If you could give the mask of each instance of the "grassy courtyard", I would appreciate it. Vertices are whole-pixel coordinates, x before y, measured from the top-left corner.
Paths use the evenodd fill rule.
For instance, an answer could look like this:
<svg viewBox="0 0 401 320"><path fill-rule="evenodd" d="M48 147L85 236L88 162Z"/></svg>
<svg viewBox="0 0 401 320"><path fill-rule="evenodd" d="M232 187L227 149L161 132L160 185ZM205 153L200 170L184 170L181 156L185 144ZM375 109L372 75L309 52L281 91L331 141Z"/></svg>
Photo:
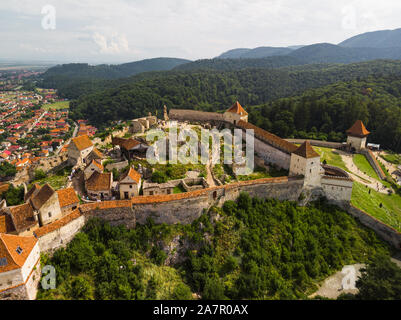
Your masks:
<svg viewBox="0 0 401 320"><path fill-rule="evenodd" d="M380 193L361 184L357 182L354 182L352 197L351 202L354 206L365 211L379 220L387 224L400 231L401 231L401 196L397 194L388 195Z"/></svg>
<svg viewBox="0 0 401 320"><path fill-rule="evenodd" d="M334 150L329 148L319 147L314 147L315 151L319 153L321 157L321 162L327 161L325 162L329 165L338 167L346 171L348 171L340 155Z"/></svg>

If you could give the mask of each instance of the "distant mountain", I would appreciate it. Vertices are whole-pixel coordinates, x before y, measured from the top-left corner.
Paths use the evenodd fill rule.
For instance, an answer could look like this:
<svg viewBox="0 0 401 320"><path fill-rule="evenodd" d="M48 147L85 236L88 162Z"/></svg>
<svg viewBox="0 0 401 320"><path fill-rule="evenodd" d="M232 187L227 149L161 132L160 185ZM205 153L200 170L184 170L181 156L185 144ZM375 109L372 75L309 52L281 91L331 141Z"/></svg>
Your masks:
<svg viewBox="0 0 401 320"><path fill-rule="evenodd" d="M58 65L49 69L44 73L43 77L45 81L57 77L61 77L69 79L100 79L105 80L122 78L132 76L143 72L160 71L168 71L181 64L191 62L190 60L171 58L155 58L153 59L149 59L128 63L117 65L98 65L92 66L88 64L77 63Z"/></svg>
<svg viewBox="0 0 401 320"><path fill-rule="evenodd" d="M216 58L223 59L237 59L241 58L241 56L249 52L250 51L252 51L252 49L244 48L240 48L236 49L233 49L226 52L225 52Z"/></svg>
<svg viewBox="0 0 401 320"><path fill-rule="evenodd" d="M401 59L401 48L351 48L325 43L321 43L303 47L290 53L289 55L304 63L346 63L361 62L370 60L385 59L390 59L397 60Z"/></svg>
<svg viewBox="0 0 401 320"><path fill-rule="evenodd" d="M369 32L355 36L340 43L339 46L353 48L359 48L363 47L374 48L388 48L401 47L401 29L394 30L386 30L371 32Z"/></svg>
<svg viewBox="0 0 401 320"><path fill-rule="evenodd" d="M264 58L254 59L248 58L250 59L239 58L241 59L222 59L220 58L199 60L177 66L174 70L179 71L193 71L206 70L229 71L253 68L270 69L292 66L301 65L306 63L296 58L287 55L285 56L273 56Z"/></svg>
<svg viewBox="0 0 401 320"><path fill-rule="evenodd" d="M240 49L235 49L228 51L217 57L219 59L248 59L263 58L272 56L276 56L285 55L293 51L292 49L283 47L257 47L259 48L249 49L242 48Z"/></svg>

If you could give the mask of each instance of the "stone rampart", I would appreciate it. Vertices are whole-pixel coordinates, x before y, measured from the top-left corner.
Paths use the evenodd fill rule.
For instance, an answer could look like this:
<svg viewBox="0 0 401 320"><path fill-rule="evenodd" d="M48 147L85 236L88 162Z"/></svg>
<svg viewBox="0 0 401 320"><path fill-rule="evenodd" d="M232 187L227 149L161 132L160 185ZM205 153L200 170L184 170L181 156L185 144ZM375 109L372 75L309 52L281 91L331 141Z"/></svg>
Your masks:
<svg viewBox="0 0 401 320"><path fill-rule="evenodd" d="M397 249L401 249L401 233L389 226L378 220L372 216L362 210L351 205L349 205L346 209L349 214L356 218L365 226L373 230L384 240L390 244Z"/></svg>

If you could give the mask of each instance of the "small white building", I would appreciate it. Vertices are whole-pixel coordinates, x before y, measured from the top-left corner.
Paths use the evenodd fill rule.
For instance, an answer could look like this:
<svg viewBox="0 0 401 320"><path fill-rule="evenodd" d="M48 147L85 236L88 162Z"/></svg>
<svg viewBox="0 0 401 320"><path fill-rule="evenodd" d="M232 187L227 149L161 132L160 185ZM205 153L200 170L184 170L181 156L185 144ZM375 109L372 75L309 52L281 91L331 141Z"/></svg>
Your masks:
<svg viewBox="0 0 401 320"><path fill-rule="evenodd" d="M224 114L224 117L225 121L232 123L235 125L240 121L248 122L248 114L240 104L238 101L232 105Z"/></svg>
<svg viewBox="0 0 401 320"><path fill-rule="evenodd" d="M290 169L290 176L304 176L304 182L305 186L321 186L321 178L324 173L324 170L321 165L320 159L320 155L314 150L309 141L305 141L296 151L291 154Z"/></svg>
<svg viewBox="0 0 401 320"><path fill-rule="evenodd" d="M348 130L347 131L347 144L353 152L354 151L359 152L364 149L366 149L366 144L367 138L370 133L366 128L361 120L357 120L352 127Z"/></svg>
<svg viewBox="0 0 401 320"><path fill-rule="evenodd" d="M127 172L127 173L122 176L119 182L119 187L120 199L130 199L135 196L138 196L139 194L140 189L141 185L141 176L134 168L130 167L130 168Z"/></svg>

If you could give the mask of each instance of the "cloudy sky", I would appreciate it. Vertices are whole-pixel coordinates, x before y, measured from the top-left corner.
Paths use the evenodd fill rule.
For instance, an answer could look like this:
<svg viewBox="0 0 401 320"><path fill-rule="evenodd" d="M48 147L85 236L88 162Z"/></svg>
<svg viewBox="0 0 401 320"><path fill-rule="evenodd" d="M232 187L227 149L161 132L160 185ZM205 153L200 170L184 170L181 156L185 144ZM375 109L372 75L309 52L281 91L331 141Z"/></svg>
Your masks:
<svg viewBox="0 0 401 320"><path fill-rule="evenodd" d="M0 0L0 59L27 60L48 60L62 62L117 63L156 57L177 57L191 59L212 58L229 49L245 47L302 45L323 42L338 43L349 37L368 31L401 28L401 1L396 0L248 0L44 0Z"/></svg>

